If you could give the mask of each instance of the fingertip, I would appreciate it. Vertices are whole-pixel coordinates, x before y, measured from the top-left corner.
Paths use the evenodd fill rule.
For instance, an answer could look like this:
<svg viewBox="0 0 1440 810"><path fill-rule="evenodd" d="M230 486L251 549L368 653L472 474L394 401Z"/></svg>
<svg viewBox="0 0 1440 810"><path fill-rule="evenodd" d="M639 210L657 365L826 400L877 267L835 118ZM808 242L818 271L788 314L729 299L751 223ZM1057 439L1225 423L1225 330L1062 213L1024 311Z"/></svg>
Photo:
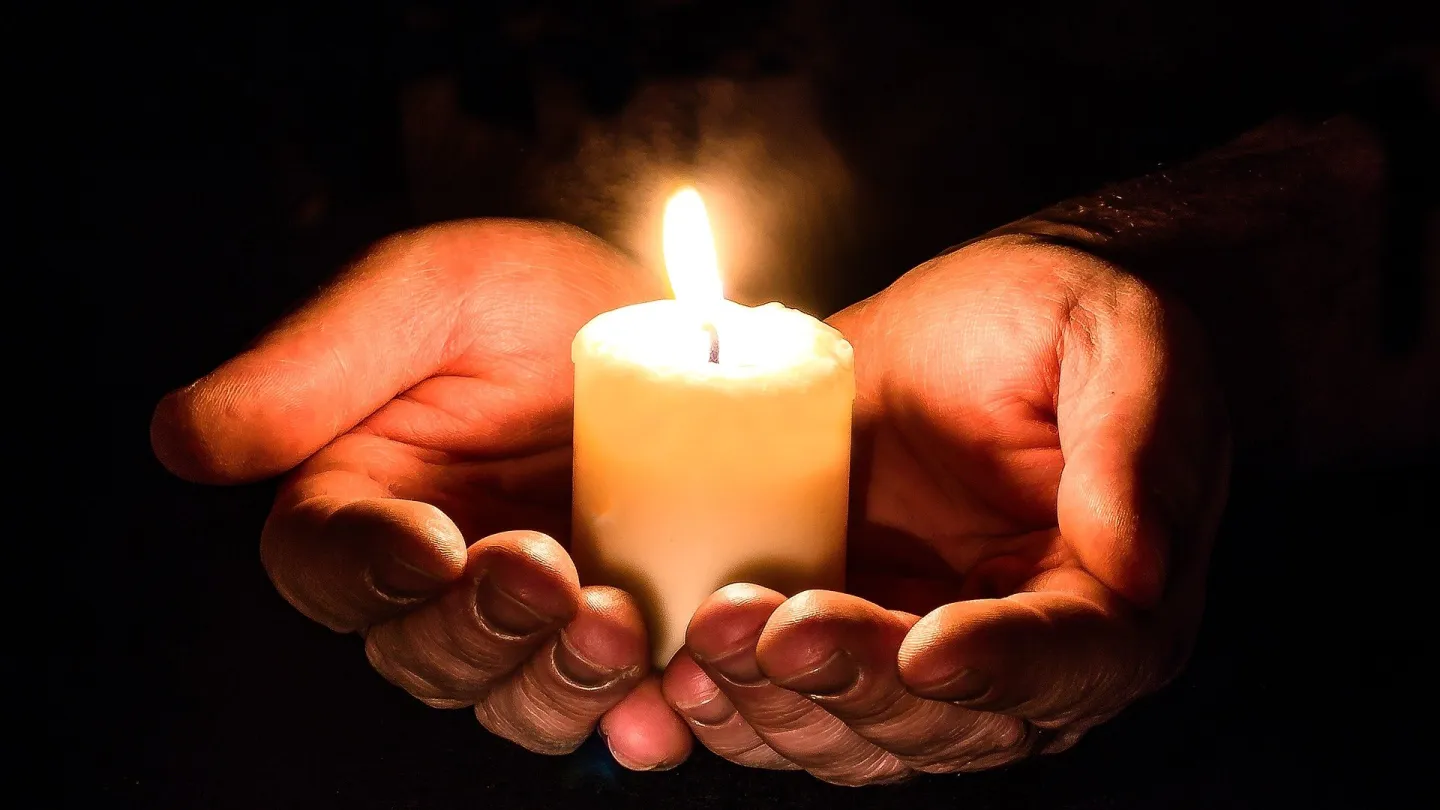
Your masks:
<svg viewBox="0 0 1440 810"><path fill-rule="evenodd" d="M312 454L334 435L331 415L298 405L303 399L298 391L283 390L276 383L274 371L242 354L195 383L165 395L152 413L150 436L153 454L174 475L195 483L221 485L254 482L285 472ZM318 422L324 422L328 431L321 439L314 436Z"/></svg>
<svg viewBox="0 0 1440 810"><path fill-rule="evenodd" d="M204 484L231 484L232 476L206 440L193 406L192 386L170 392L158 402L152 414L149 430L152 451L161 464L174 475L188 481Z"/></svg>
<svg viewBox="0 0 1440 810"><path fill-rule="evenodd" d="M486 537L470 547L467 568L483 578L489 580L510 599L551 620L567 624L575 618L579 609L581 590L575 568L568 555L556 541L543 533L523 530L503 532Z"/></svg>
<svg viewBox="0 0 1440 810"><path fill-rule="evenodd" d="M791 597L773 611L761 632L756 652L761 668L768 673L788 672L812 660L826 657L840 644L846 629L884 612L859 597L830 591L810 590Z"/></svg>
<svg viewBox="0 0 1440 810"><path fill-rule="evenodd" d="M670 661L661 675L662 692L668 703L680 710L709 703L719 694L718 688L693 658L687 648L682 647Z"/></svg>
<svg viewBox="0 0 1440 810"><path fill-rule="evenodd" d="M815 589L804 591L787 599L772 612L765 631L767 635L778 633L793 627L829 626L887 620L891 613L862 598L848 593Z"/></svg>
<svg viewBox="0 0 1440 810"><path fill-rule="evenodd" d="M667 702L661 690L659 679L653 676L645 679L619 703L602 717L598 728L616 761L628 769L639 771L664 770L675 767L687 759L693 749L693 738L688 728Z"/></svg>
<svg viewBox="0 0 1440 810"><path fill-rule="evenodd" d="M896 650L911 623L864 599L848 594L826 591L808 591L793 597L774 612L757 645L756 659L762 671L776 683L796 691L826 693L837 690L858 678L860 670L893 670Z"/></svg>
<svg viewBox="0 0 1440 810"><path fill-rule="evenodd" d="M431 595L463 576L466 562L466 549L463 536L450 518L434 505L416 501L386 498L364 498L347 504L336 511L329 521L328 530L343 536L340 541L364 544L378 585L388 592L403 595Z"/></svg>
<svg viewBox="0 0 1440 810"><path fill-rule="evenodd" d="M575 586L575 593L579 593L579 576L573 560L563 546L552 537L542 532L530 530L513 530L490 535L477 542L471 550L471 554L495 554L499 556L525 560L550 572Z"/></svg>
<svg viewBox="0 0 1440 810"><path fill-rule="evenodd" d="M1003 644L1004 626L1011 613L1003 600L985 599L954 603L937 608L916 622L903 639L897 657L900 679L909 691L923 698L950 701L968 701L984 696L992 683L995 656L992 647Z"/></svg>
<svg viewBox="0 0 1440 810"><path fill-rule="evenodd" d="M706 659L723 657L748 644L753 644L773 613L786 600L783 594L757 585L738 583L725 586L707 598L694 613L687 629L686 646L696 655Z"/></svg>
<svg viewBox="0 0 1440 810"><path fill-rule="evenodd" d="M970 709L1016 715L1039 721L1062 723L1079 711L1112 711L1154 685L1153 647L1127 607L1084 571L1059 569L1049 580L1047 588L1018 593L1004 599L961 602L941 607L919 621L900 646L899 674L907 689L919 697L958 703Z"/></svg>
<svg viewBox="0 0 1440 810"><path fill-rule="evenodd" d="M589 586L580 591L580 607L575 618L563 631L567 640L581 656L599 667L610 670L620 670L635 667L648 670L649 652L643 617L633 599L622 590L604 586Z"/></svg>

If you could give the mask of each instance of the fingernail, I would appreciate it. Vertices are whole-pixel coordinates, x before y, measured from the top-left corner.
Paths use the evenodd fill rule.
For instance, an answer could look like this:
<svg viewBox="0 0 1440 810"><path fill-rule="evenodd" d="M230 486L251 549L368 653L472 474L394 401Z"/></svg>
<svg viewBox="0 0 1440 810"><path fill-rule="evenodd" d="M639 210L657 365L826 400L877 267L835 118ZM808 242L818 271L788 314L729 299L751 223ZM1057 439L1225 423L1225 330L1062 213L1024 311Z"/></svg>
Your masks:
<svg viewBox="0 0 1440 810"><path fill-rule="evenodd" d="M726 698L717 691L710 698L693 705L676 705L682 714L691 721L706 726L717 726L722 724L734 715L734 709Z"/></svg>
<svg viewBox="0 0 1440 810"><path fill-rule="evenodd" d="M980 697L989 690L990 682L989 676L984 672L970 668L961 668L952 676L927 690L944 696L946 700L961 701L973 700Z"/></svg>
<svg viewBox="0 0 1440 810"><path fill-rule="evenodd" d="M608 686L623 678L630 671L626 669L618 670L601 666L585 658L573 645L566 632L562 629L557 639L552 657L556 668L560 675L577 687L585 689L596 689Z"/></svg>
<svg viewBox="0 0 1440 810"><path fill-rule="evenodd" d="M837 650L820 664L814 667L796 672L786 676L771 679L777 684L789 690L816 697L831 697L845 692L855 684L859 676L859 670L844 650Z"/></svg>
<svg viewBox="0 0 1440 810"><path fill-rule="evenodd" d="M715 672L733 685L740 686L758 685L766 680L758 665L755 655L755 646L752 645L739 651L726 654L718 658L705 661Z"/></svg>
<svg viewBox="0 0 1440 810"><path fill-rule="evenodd" d="M655 770L663 763L655 763L647 765L643 765L629 761L616 751L614 744L608 737L605 737L609 751L614 759L625 768L629 770L643 772Z"/></svg>
<svg viewBox="0 0 1440 810"><path fill-rule="evenodd" d="M498 632L508 635L520 637L534 634L554 624L557 620L537 612L516 596L508 592L495 581L494 577L487 573L481 577L477 587L476 604L482 619Z"/></svg>
<svg viewBox="0 0 1440 810"><path fill-rule="evenodd" d="M425 554L425 560L409 560L397 554L392 554L378 561L373 568L373 575L376 586L386 593L402 598L410 598L430 595L439 590L451 577L450 571L439 567L434 559Z"/></svg>

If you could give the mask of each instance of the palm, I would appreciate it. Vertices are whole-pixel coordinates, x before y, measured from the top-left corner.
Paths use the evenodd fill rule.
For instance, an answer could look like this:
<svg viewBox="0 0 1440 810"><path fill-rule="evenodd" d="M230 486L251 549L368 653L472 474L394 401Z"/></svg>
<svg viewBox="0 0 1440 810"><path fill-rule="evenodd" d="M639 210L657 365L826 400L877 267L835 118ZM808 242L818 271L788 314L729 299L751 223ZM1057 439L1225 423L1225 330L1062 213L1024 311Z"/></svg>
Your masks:
<svg viewBox="0 0 1440 810"><path fill-rule="evenodd" d="M435 504L451 518L469 541L508 529L539 530L564 541L569 533L571 390L570 342L580 327L596 314L643 298L655 280L639 271L617 283L618 273L588 273L581 269L528 266L504 275L491 271L482 288L454 279L461 290L458 325L445 341L462 349L442 361L427 378L391 399L347 434L340 437L301 469L304 476L334 466L384 480L389 496Z"/></svg>
<svg viewBox="0 0 1440 810"><path fill-rule="evenodd" d="M1008 592L1033 574L1038 560L1057 558L1055 496L1062 464L1053 408L1058 372L1054 349L1065 313L1060 306L1036 306L1034 302L1064 299L1018 284L999 288L990 277L976 277L924 302L941 318L915 310L903 284L832 319L857 345L858 379L855 517L851 548L851 590L880 604L921 613L957 598ZM370 476L384 475L390 496L431 503L443 510L471 540L508 529L536 529L565 541L569 533L570 341L581 323L609 306L604 286L576 289L577 277L562 283L531 273L475 302L469 318L478 334L460 336L468 348L435 374L393 399L308 464L364 466ZM498 322L514 326L500 338L477 330ZM528 317L513 309L523 304L546 317ZM973 286L989 283L978 296Z"/></svg>
<svg viewBox="0 0 1440 810"><path fill-rule="evenodd" d="M857 388L849 590L884 606L919 613L958 599L1007 595L1046 571L1080 563L1060 532L1058 491L1065 464L1058 414L1062 402L1061 359L1072 332L1091 339L1076 301L1078 288L1096 279L1079 279L1055 262L1029 254L1025 261L939 261L916 270L881 294L830 319L856 346ZM443 510L470 541L507 529L539 529L565 542L569 534L570 343L579 327L599 312L656 294L653 278L636 272L632 282L616 283L616 274L578 273L531 265L514 274L490 275L478 291L457 277L460 316L446 343L462 347L423 379L396 396L301 467L302 477L338 467L384 483L387 496L431 503Z"/></svg>
<svg viewBox="0 0 1440 810"><path fill-rule="evenodd" d="M1003 237L916 269L881 294L831 319L856 347L857 388L850 588L864 599L826 593L790 602L774 592L722 591L686 638L694 655L715 665L741 628L752 637L762 672L788 672L824 648L845 650L872 673L877 705L910 707L884 724L893 740L869 740L833 725L851 715L869 732L863 705L812 712L781 686L727 694L741 722L694 729L706 745L751 764L829 769L848 781L846 750L879 767L857 778L883 778L911 767L875 745L936 745L948 768L971 762L929 730L968 727L973 712L936 725L932 702L907 692L918 687L937 699L957 699L949 673L990 675L990 704L1045 718L1070 699L1053 677L1059 649L1113 688L1087 691L1087 723L1108 715L1179 664L1202 594L1204 542L1171 561L1176 536L1205 540L1224 500L1224 434L1189 340L1171 341L1172 317L1154 294L1124 273L1079 253ZM622 591L581 587L563 548L534 530L565 540L568 530L573 335L595 314L660 294L658 282L588 236L553 226L487 221L440 227L391 239L247 352L159 403L151 428L156 452L171 470L196 482L240 482L292 470L261 537L261 558L281 594L310 618L339 631L365 630L367 656L382 675L435 706L473 705L485 727L537 751L570 751L605 716L612 749L639 764L682 760L690 739L647 671L641 613ZM683 656L665 674L672 705L704 704L709 675ZM1148 645L1129 603L1152 607L1169 643ZM1011 756L1007 734L969 747ZM759 635L782 607L790 618ZM1112 678L1118 662L1136 678ZM882 608L930 614L907 619ZM989 604L972 597L1015 594Z"/></svg>
<svg viewBox="0 0 1440 810"><path fill-rule="evenodd" d="M447 514L470 541L501 531L527 527L562 538L567 522L569 455L566 417L556 407L541 407L541 403L514 403L504 401L515 389L498 389L492 381L474 377L432 377L396 398L350 433L337 440L321 457L356 459L385 470L390 496L434 504ZM456 416L452 403L484 403L475 414ZM445 432L437 434L428 426L447 424ZM558 393L549 398L558 403Z"/></svg>
<svg viewBox="0 0 1440 810"><path fill-rule="evenodd" d="M858 385L854 517L851 544L851 590L882 605L922 614L941 604L964 598L1007 595L1033 576L1070 558L1058 533L1056 499L1063 463L1055 410L1061 368L1057 352L1067 320L1066 294L1054 274L1011 267L955 273L943 280L918 278L938 271L925 267L875 298L840 313L831 321L856 343ZM910 292L923 284L924 298Z"/></svg>

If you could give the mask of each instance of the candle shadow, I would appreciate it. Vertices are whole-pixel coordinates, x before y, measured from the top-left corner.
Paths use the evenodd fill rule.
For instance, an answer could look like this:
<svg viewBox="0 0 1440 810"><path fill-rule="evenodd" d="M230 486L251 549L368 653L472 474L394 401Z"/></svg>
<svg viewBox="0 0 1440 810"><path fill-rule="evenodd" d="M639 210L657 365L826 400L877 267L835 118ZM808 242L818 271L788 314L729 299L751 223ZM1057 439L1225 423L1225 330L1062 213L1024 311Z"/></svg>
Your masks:
<svg viewBox="0 0 1440 810"><path fill-rule="evenodd" d="M796 565L793 561L777 558L762 558L748 561L743 565L729 571L723 576L717 588L736 583L745 583L761 586L781 593L788 597L811 589L839 590L844 588L842 566L837 566L837 570L817 577L814 571Z"/></svg>

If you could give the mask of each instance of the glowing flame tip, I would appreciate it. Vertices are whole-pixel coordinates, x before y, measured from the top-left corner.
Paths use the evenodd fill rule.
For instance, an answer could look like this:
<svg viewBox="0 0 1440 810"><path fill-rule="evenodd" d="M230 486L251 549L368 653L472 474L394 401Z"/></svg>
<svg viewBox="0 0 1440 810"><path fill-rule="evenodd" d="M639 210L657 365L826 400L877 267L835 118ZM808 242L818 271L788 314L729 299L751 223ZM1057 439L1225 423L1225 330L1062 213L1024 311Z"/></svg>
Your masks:
<svg viewBox="0 0 1440 810"><path fill-rule="evenodd" d="M723 292L714 245L713 235L703 200L697 190L691 187L685 187L676 192L668 201L665 209L663 225L663 250L666 267L676 299L700 303L717 302L723 299Z"/></svg>

